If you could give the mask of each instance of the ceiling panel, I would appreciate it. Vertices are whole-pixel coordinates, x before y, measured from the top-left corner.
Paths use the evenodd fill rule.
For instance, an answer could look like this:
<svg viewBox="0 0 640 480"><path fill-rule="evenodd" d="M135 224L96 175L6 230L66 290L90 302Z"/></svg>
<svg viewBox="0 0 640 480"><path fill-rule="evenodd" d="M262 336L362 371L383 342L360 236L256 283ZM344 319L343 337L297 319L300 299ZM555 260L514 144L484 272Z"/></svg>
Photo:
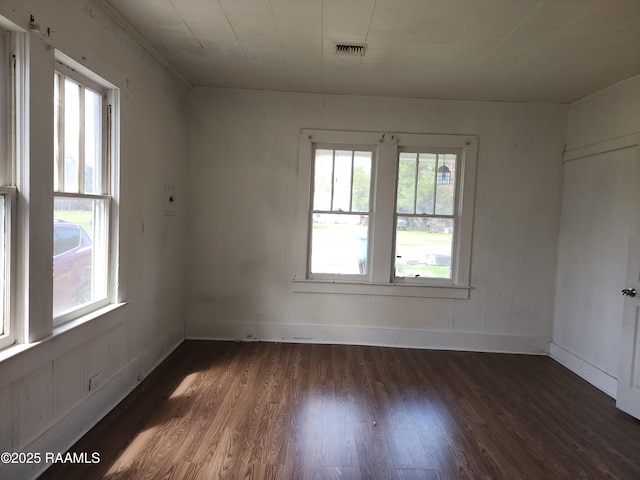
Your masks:
<svg viewBox="0 0 640 480"><path fill-rule="evenodd" d="M640 73L640 0L135 0L106 0L162 55L194 85L387 96L550 102L568 103L610 84ZM343 57L335 54L335 42L362 42L368 45L365 57Z"/></svg>

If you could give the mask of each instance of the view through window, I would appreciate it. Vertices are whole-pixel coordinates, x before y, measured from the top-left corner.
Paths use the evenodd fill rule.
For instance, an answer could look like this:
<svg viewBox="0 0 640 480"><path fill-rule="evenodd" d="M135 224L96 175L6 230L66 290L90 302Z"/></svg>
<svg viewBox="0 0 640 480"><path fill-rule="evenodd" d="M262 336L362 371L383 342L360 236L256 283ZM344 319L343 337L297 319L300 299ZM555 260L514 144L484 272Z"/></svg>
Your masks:
<svg viewBox="0 0 640 480"><path fill-rule="evenodd" d="M468 298L469 287L476 163L478 136L464 135L364 132L302 129L300 133L300 204L310 205L303 218L301 211L296 236L301 252L306 252L306 258L297 257L294 277L295 291L385 295L390 294L446 298Z"/></svg>
<svg viewBox="0 0 640 480"><path fill-rule="evenodd" d="M310 271L313 274L366 275L367 267L372 168L373 155L371 151L323 148L315 148Z"/></svg>
<svg viewBox="0 0 640 480"><path fill-rule="evenodd" d="M454 238L456 227L456 187L457 153L400 152L399 156L397 188L395 246L395 278L451 278Z"/></svg>

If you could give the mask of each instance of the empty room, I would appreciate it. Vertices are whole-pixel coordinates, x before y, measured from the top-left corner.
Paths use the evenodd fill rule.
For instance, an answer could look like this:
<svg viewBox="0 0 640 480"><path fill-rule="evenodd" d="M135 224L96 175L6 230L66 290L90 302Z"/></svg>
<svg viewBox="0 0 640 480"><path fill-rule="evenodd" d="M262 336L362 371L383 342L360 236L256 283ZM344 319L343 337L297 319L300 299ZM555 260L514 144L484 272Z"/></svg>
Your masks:
<svg viewBox="0 0 640 480"><path fill-rule="evenodd" d="M640 1L625 0L0 0L0 424L0 480L106 479L471 479L640 479L640 198Z"/></svg>

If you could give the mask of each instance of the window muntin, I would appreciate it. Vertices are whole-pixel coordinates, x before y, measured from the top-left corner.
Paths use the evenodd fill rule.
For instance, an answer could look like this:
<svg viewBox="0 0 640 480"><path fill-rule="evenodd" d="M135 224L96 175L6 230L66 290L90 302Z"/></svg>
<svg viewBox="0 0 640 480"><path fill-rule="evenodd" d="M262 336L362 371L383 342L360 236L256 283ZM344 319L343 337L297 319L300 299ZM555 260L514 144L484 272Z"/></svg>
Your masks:
<svg viewBox="0 0 640 480"><path fill-rule="evenodd" d="M451 280L453 273L454 249L458 218L457 213L457 177L458 153L454 151L400 151L398 158L398 165L394 244L395 252L394 281L417 281L443 279Z"/></svg>
<svg viewBox="0 0 640 480"><path fill-rule="evenodd" d="M109 283L111 263L110 224L112 199L110 193L110 158L108 148L110 137L111 109L107 102L108 89L75 73L66 73L65 67L61 66L61 71L56 72L54 78L55 119L54 124L55 145L54 152L54 196L53 309L54 325L62 323L109 302Z"/></svg>
<svg viewBox="0 0 640 480"><path fill-rule="evenodd" d="M316 146L313 150L313 182L311 219L309 276L318 278L324 276L365 276L368 270L368 246L372 185L373 151L355 148Z"/></svg>

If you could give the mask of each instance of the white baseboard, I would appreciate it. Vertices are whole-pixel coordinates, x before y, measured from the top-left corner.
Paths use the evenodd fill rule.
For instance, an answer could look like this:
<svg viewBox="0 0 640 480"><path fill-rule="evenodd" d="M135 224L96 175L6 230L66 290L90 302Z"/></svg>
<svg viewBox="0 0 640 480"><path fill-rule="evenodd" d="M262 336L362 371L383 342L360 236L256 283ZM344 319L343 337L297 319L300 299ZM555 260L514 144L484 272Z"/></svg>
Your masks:
<svg viewBox="0 0 640 480"><path fill-rule="evenodd" d="M549 356L590 383L611 397L615 399L617 392L617 379L611 375L562 347L552 342L550 346Z"/></svg>
<svg viewBox="0 0 640 480"><path fill-rule="evenodd" d="M254 323L217 323L198 326L191 325L187 327L187 339L229 340L330 344L345 344L450 350L537 354L547 355L550 338L546 337L520 336L422 330L418 329L401 329L360 326L328 326Z"/></svg>
<svg viewBox="0 0 640 480"><path fill-rule="evenodd" d="M45 452L63 453L75 443L94 426L139 385L138 372L142 371L146 375L156 367L184 341L184 325L180 325L154 345L143 351L103 384L93 393L75 407L66 415L58 420L44 433L28 445L21 449L24 452L41 453L43 462L35 464L4 464L0 472L0 480L5 479L17 480L22 479L35 479L45 471L50 465L44 463Z"/></svg>

